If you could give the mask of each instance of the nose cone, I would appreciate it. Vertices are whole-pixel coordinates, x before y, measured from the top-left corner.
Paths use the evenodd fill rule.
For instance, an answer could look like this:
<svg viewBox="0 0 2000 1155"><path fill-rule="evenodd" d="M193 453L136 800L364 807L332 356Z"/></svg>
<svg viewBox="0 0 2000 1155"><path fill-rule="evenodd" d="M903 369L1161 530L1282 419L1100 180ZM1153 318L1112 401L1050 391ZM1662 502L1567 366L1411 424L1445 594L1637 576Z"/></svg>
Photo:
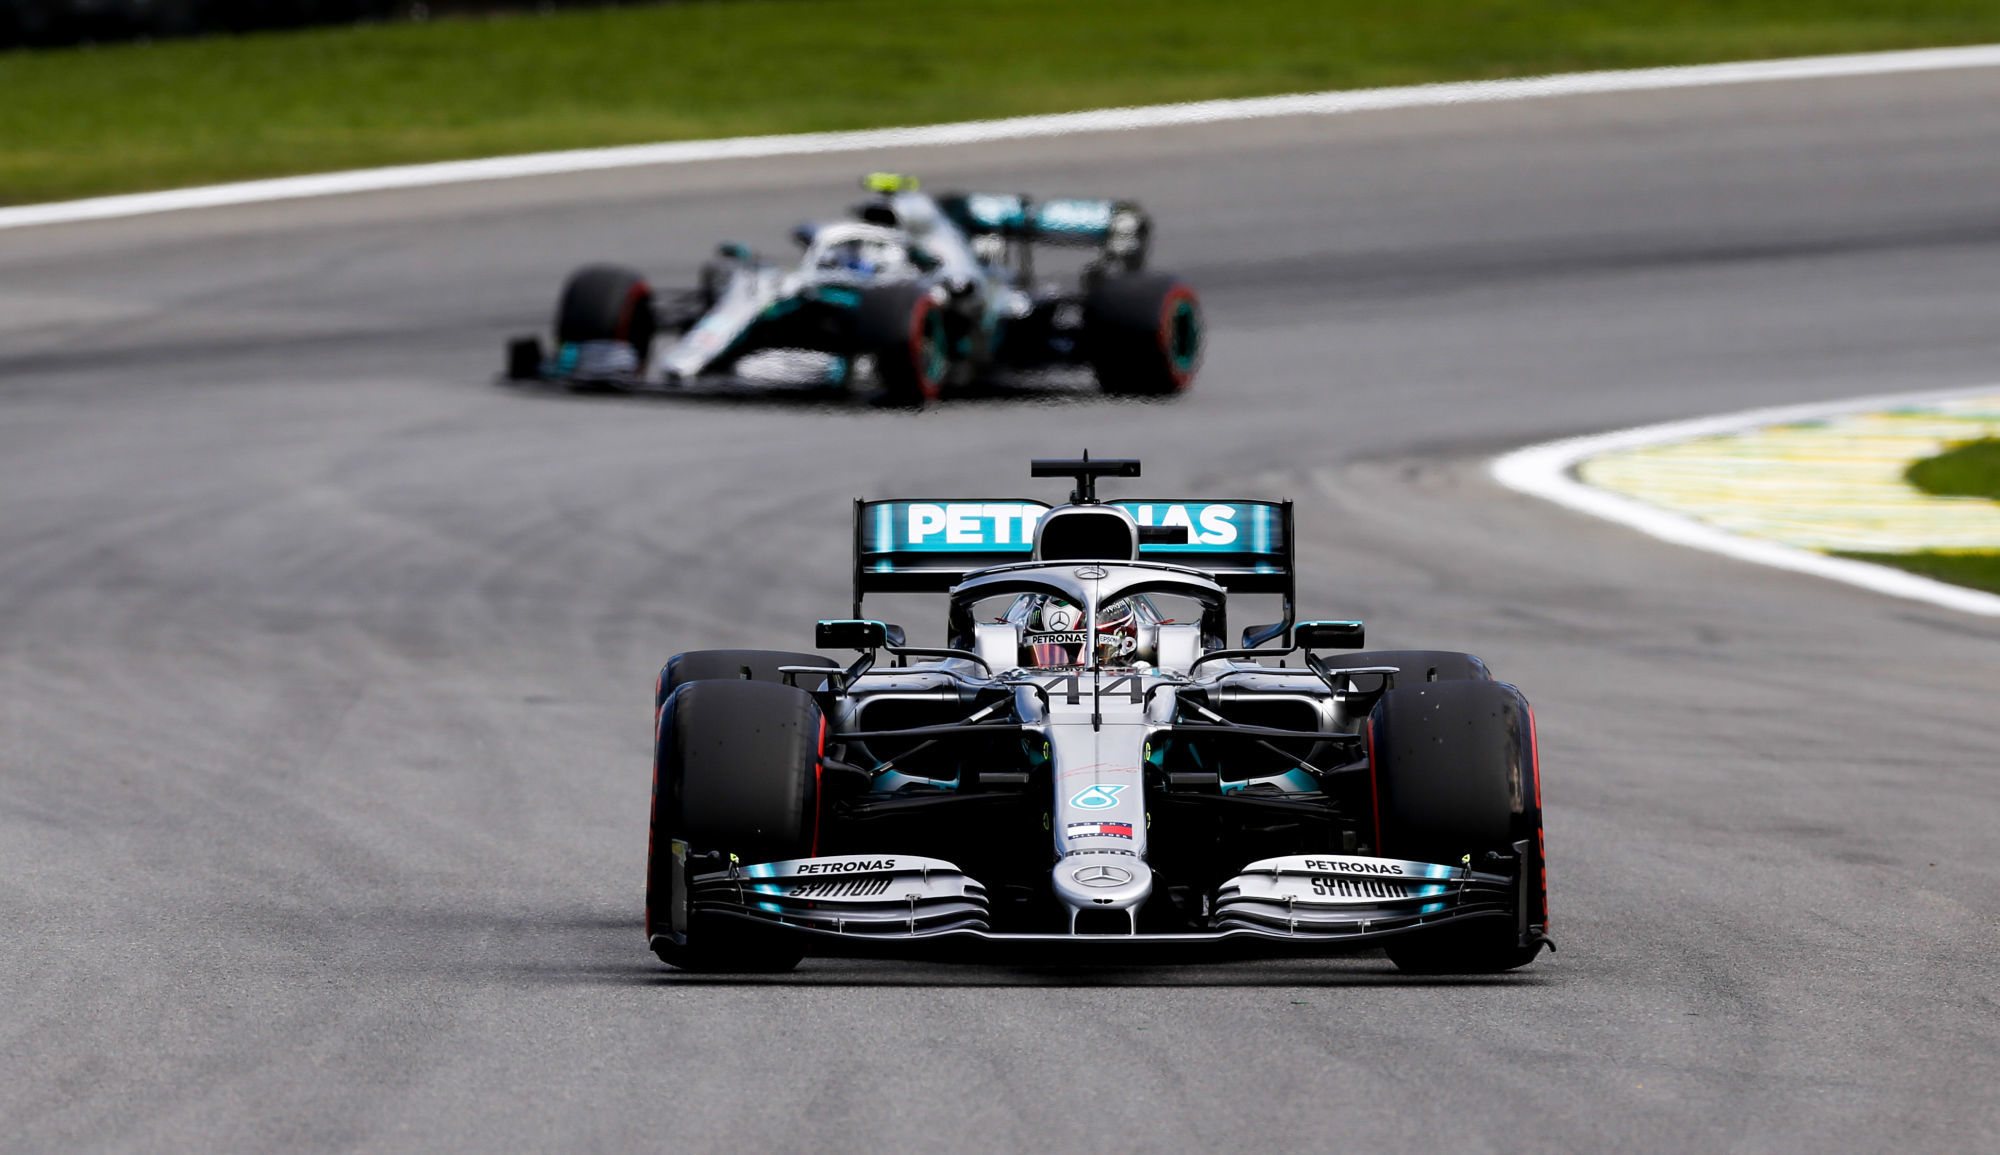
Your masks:
<svg viewBox="0 0 2000 1155"><path fill-rule="evenodd" d="M1071 914L1072 927L1079 912L1090 910L1135 912L1151 894L1153 882L1150 868L1144 860L1131 853L1094 853L1086 851L1067 856L1054 867L1052 877L1054 893Z"/></svg>

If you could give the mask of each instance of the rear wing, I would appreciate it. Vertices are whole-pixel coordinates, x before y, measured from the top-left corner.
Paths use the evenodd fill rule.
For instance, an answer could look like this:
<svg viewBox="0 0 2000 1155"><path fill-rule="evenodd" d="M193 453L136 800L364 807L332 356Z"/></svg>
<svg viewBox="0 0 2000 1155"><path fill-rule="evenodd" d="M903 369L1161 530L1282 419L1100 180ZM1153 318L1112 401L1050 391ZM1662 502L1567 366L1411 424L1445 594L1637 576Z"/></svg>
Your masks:
<svg viewBox="0 0 2000 1155"><path fill-rule="evenodd" d="M1101 247L1119 254L1145 251L1150 237L1151 219L1135 202L1089 198L1054 198L1038 201L1017 193L955 193L936 198L941 211L969 235L992 234L1019 241L1058 246Z"/></svg>
<svg viewBox="0 0 2000 1155"><path fill-rule="evenodd" d="M862 618L862 603L867 593L948 591L973 571L1031 560L1036 524L1052 506L1032 499L855 501L854 519L853 617ZM1217 502L1135 499L1106 502L1128 512L1141 526L1186 527L1189 539L1183 543L1143 542L1137 560L1181 565L1209 575L1231 593L1276 594L1284 600L1280 632L1288 631L1293 620L1296 585L1292 502L1260 501Z"/></svg>

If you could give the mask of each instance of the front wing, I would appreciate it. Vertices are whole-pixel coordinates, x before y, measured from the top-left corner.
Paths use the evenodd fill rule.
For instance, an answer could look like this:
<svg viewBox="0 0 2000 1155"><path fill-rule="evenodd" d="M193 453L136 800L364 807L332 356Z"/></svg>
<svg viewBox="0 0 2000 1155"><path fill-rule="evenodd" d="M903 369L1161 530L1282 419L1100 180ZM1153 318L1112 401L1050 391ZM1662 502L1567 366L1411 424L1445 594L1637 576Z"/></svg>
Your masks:
<svg viewBox="0 0 2000 1155"><path fill-rule="evenodd" d="M674 912L673 927L683 930L692 919L751 924L814 956L887 957L970 962L1046 961L1159 962L1336 955L1369 949L1383 940L1448 923L1509 920L1525 945L1546 942L1541 927L1529 925L1526 871L1518 878L1431 863L1351 855L1295 856L1256 861L1218 890L1208 929L1183 933L1111 935L995 932L990 926L985 888L948 861L903 855L853 855L775 862L687 875L685 847L676 845L676 866L682 880L674 889L687 905Z"/></svg>
<svg viewBox="0 0 2000 1155"><path fill-rule="evenodd" d="M630 345L618 341L575 342L546 353L536 339L524 338L514 343L523 350L517 354L510 345L509 367L503 380L537 382L577 389L718 394L745 392L828 392L848 389L852 362L847 359L806 350L776 349L750 354L744 364L760 357L766 373L705 371L684 377L663 364L642 371Z"/></svg>

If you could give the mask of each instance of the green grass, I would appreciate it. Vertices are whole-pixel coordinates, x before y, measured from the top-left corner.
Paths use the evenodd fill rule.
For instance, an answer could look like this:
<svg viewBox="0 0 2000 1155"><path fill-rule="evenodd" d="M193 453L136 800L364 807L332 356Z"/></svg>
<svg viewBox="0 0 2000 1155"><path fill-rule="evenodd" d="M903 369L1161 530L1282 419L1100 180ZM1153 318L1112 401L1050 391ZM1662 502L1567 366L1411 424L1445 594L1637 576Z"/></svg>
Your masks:
<svg viewBox="0 0 2000 1155"><path fill-rule="evenodd" d="M741 0L337 28L0 54L0 202L18 202L351 167L618 143L935 122L1153 102L1593 69L2000 41L2000 5L1990 0L1233 0L934 0Z"/></svg>
<svg viewBox="0 0 2000 1155"><path fill-rule="evenodd" d="M1839 556L1891 566L1950 583L2000 593L2000 552L1966 552L1962 553L1924 552L1908 554L1882 554L1858 552L1842 552Z"/></svg>
<svg viewBox="0 0 2000 1155"><path fill-rule="evenodd" d="M1906 469L1905 476L1916 488L1928 493L1947 496L1977 496L2000 500L2000 439L1987 438L1954 446L1937 455L1914 462Z"/></svg>
<svg viewBox="0 0 2000 1155"><path fill-rule="evenodd" d="M1920 491L1943 496L1972 496L2000 500L2000 439L1989 438L1953 446L1940 454L1913 462L1905 471L1906 478ZM1928 551L1909 554L1883 554L1847 552L1843 556L1892 566L1944 581L2000 593L2000 551Z"/></svg>

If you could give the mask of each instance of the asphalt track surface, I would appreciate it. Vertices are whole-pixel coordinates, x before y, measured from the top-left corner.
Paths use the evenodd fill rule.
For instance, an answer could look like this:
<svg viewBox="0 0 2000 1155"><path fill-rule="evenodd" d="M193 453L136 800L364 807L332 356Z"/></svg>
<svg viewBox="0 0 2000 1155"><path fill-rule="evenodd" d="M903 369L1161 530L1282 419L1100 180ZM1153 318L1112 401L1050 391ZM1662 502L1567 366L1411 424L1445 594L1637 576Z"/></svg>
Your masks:
<svg viewBox="0 0 2000 1155"><path fill-rule="evenodd" d="M2000 631L1992 623L1668 546L1498 489L1482 471L1490 454L1539 438L1754 406L2000 377L2000 69L1305 119L928 151L635 170L16 231L0 239L0 993L0 1148L38 1150L1989 1150L1999 1145ZM725 643L803 647L810 621L844 609L851 496L1041 492L1024 459L1083 449L1144 457L1148 493L1299 498L1307 615L1363 616L1376 643L1469 648L1526 689L1539 708L1558 954L1497 980L1408 981L1379 958L1104 971L809 962L792 976L732 982L665 971L638 933L653 670L674 650ZM857 169L907 166L936 183L1141 196L1162 222L1158 257L1203 289L1213 341L1197 390L1169 405L1030 391L944 405L920 415L746 400L698 403L552 395L495 386L502 338L546 316L560 276L582 258L623 257L675 282L722 236L782 250L788 222L844 203Z"/></svg>

